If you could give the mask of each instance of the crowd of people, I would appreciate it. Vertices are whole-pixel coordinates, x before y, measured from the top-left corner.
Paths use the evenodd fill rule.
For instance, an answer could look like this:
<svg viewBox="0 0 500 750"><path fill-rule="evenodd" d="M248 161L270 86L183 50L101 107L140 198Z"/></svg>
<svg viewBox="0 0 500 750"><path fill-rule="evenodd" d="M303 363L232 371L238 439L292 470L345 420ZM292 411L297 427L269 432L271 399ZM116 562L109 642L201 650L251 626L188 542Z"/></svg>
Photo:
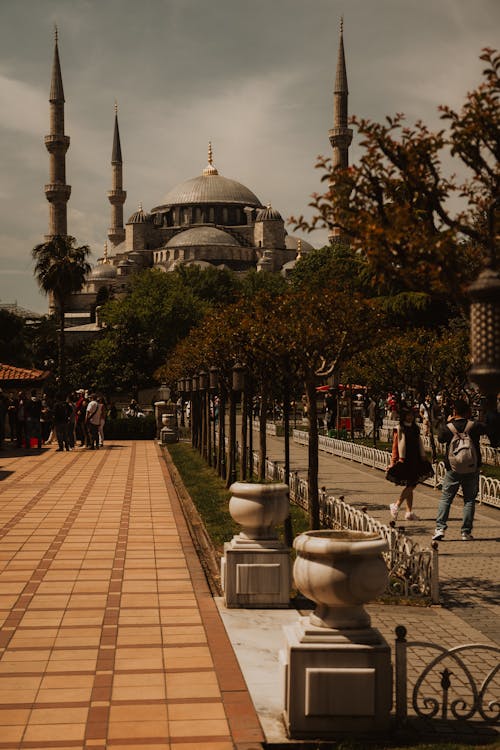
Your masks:
<svg viewBox="0 0 500 750"><path fill-rule="evenodd" d="M59 393L38 395L36 390L5 393L0 389L0 447L8 436L10 443L23 450L40 450L43 444L57 443L57 451L71 451L77 447L96 450L104 445L104 426L107 418L115 419L118 411L112 402L108 404L103 396L81 388L67 394Z"/></svg>

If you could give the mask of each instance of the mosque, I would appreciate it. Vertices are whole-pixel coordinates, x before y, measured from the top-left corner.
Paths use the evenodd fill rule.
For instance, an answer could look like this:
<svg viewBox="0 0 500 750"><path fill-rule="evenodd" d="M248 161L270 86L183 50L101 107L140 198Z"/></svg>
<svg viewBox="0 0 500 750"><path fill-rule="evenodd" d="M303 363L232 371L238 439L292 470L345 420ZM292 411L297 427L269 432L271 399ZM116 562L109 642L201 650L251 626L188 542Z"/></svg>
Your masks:
<svg viewBox="0 0 500 750"><path fill-rule="evenodd" d="M199 176L187 180L172 188L155 207L146 212L141 205L124 224L124 204L127 196L123 186L123 162L117 108L115 104L114 129L111 162L111 188L107 194L111 208L111 219L103 254L87 277L83 289L72 296L66 317L68 329L75 331L96 330L96 308L112 295L125 294L132 274L147 268L155 268L165 272L171 271L181 264L226 268L242 273L251 269L288 275L300 255L313 249L312 245L287 233L282 215L270 205L264 206L252 190L236 180L220 175L214 163L212 144L208 145L208 163ZM49 226L46 241L57 235L67 235L67 206L72 188L66 184L65 157L71 140L64 132L64 108L65 102L56 30L50 94L50 134L44 138L50 161L50 183L44 186L49 206ZM329 132L334 166L347 167L352 132L347 126L348 115L347 104L348 92L342 28L341 24L334 97L333 127Z"/></svg>

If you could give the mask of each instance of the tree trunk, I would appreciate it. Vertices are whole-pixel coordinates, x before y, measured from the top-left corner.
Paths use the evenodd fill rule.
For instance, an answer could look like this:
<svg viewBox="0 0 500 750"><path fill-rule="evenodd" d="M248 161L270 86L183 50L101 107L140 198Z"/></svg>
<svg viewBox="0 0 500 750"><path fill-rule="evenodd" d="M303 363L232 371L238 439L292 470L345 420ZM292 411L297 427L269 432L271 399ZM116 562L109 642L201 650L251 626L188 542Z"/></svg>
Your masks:
<svg viewBox="0 0 500 750"><path fill-rule="evenodd" d="M288 377L285 371L283 395L283 418L285 455L284 474L284 481L289 487L290 479L290 390ZM291 515L289 514L284 522L284 532L286 545L291 548L294 536Z"/></svg>
<svg viewBox="0 0 500 750"><path fill-rule="evenodd" d="M306 392L308 407L309 433L308 458L308 490L309 518L310 528L315 530L320 528L319 491L318 484L318 469L319 465L318 450L318 426L315 379L313 378L305 383Z"/></svg>
<svg viewBox="0 0 500 750"><path fill-rule="evenodd" d="M266 430L267 420L268 397L265 388L261 388L261 398L259 420L260 418L259 429L259 474L258 479L260 482L264 482L266 477L267 442Z"/></svg>
<svg viewBox="0 0 500 750"><path fill-rule="evenodd" d="M236 400L236 393L231 389L229 393L229 423L228 446L228 468L226 480L226 487L229 488L232 483L236 481Z"/></svg>
<svg viewBox="0 0 500 750"><path fill-rule="evenodd" d="M226 400L226 394L223 388L220 389L219 404L219 434L218 457L218 469L219 475L224 481L226 477L226 458L225 435L225 422Z"/></svg>
<svg viewBox="0 0 500 750"><path fill-rule="evenodd" d="M60 389L65 390L66 388L66 378L65 355L65 306L62 300L58 300L59 316L58 354L58 365L59 385Z"/></svg>
<svg viewBox="0 0 500 750"><path fill-rule="evenodd" d="M248 387L248 412L249 430L248 453L249 458L248 467L248 476L251 481L253 478L254 465L253 448L253 385L250 380Z"/></svg>
<svg viewBox="0 0 500 750"><path fill-rule="evenodd" d="M246 481L247 477L248 455L247 443L248 441L248 422L247 418L248 410L248 394L245 388L242 393L241 402L241 454L240 473L242 481Z"/></svg>

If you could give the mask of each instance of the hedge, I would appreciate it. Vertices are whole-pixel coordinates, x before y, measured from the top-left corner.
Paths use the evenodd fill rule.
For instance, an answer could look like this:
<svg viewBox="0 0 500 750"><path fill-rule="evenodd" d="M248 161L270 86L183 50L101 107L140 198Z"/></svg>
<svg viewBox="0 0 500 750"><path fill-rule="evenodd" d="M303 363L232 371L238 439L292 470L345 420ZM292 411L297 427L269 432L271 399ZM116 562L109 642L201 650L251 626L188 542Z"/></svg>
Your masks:
<svg viewBox="0 0 500 750"><path fill-rule="evenodd" d="M106 420L104 430L105 438L112 440L150 440L156 438L156 421L154 416L147 416L145 417L128 417L118 418L113 420L109 419Z"/></svg>

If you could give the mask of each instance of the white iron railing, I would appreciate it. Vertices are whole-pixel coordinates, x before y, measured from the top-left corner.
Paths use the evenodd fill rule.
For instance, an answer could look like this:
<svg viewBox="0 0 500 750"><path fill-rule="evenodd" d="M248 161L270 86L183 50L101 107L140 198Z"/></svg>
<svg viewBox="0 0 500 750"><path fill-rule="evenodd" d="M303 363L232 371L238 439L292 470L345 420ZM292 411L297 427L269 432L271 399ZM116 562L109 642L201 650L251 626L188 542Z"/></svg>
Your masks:
<svg viewBox="0 0 500 750"><path fill-rule="evenodd" d="M330 454L385 471L391 460L391 452L335 438L324 436L319 436L319 449ZM500 480L480 474L478 501L482 503L500 508ZM446 470L443 460L434 465L435 474L433 478L427 479L424 483L438 489L441 484ZM309 438L309 433L302 430L293 430L293 440L299 444L308 446Z"/></svg>
<svg viewBox="0 0 500 750"><path fill-rule="evenodd" d="M390 525L382 524L367 513L367 508L357 509L345 502L343 497L335 498L322 490L319 494L320 518L322 525L327 528L374 532L385 538L388 544L388 550L384 555L389 573L388 594L408 598L426 598L435 604L439 603L439 585L438 546L435 542L430 549L421 549L418 543L409 539L401 528L396 528L394 521ZM309 508L307 481L294 471L289 477L290 500L301 507L307 512ZM284 481L284 465L266 458L266 478L276 481ZM257 472L259 468L259 454L254 452L254 467Z"/></svg>

